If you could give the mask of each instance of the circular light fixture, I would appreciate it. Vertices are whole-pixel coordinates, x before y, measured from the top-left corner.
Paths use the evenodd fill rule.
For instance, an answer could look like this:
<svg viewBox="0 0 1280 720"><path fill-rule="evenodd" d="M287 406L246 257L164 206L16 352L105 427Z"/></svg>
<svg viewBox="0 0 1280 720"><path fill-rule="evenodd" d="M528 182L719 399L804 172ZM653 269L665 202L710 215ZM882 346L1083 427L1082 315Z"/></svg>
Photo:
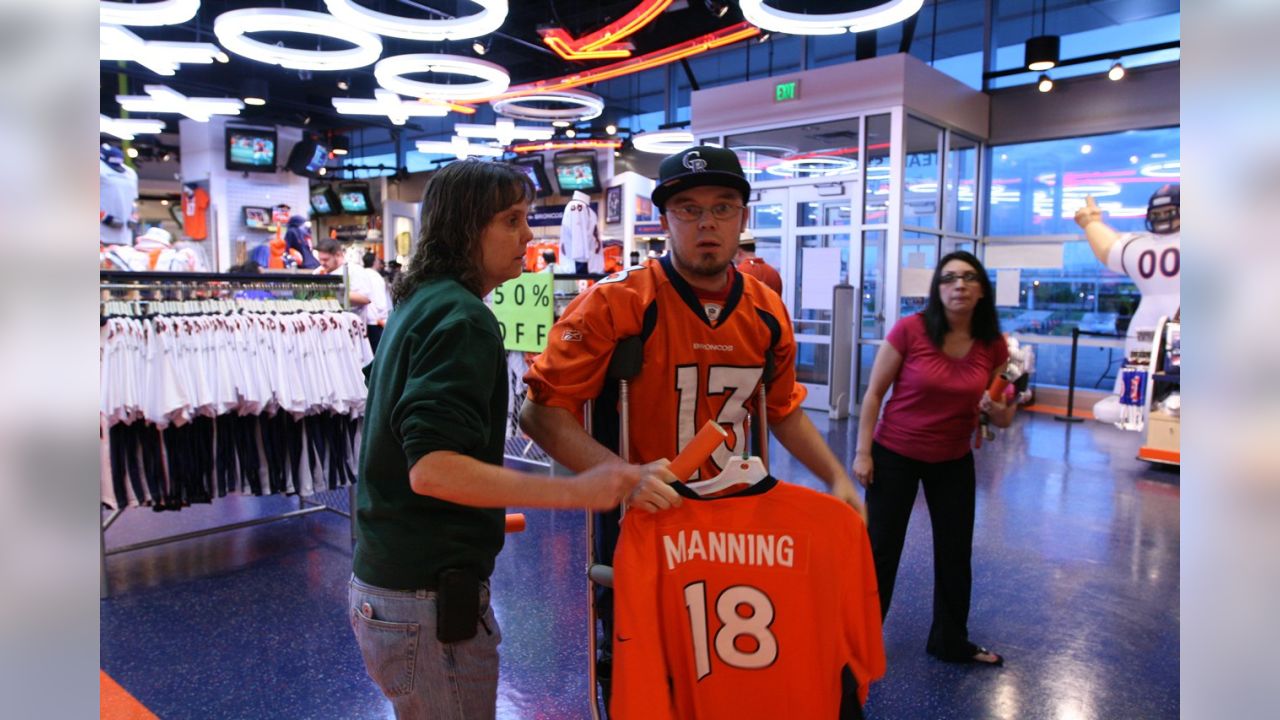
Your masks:
<svg viewBox="0 0 1280 720"><path fill-rule="evenodd" d="M1102 182L1090 184L1081 183L1077 184L1064 185L1062 189L1062 197L1072 199L1082 199L1087 196L1100 197L1111 197L1121 194L1121 188L1119 184L1112 182Z"/></svg>
<svg viewBox="0 0 1280 720"><path fill-rule="evenodd" d="M200 0L162 0L158 2L138 3L103 1L99 2L101 24L144 26L160 26L184 23L196 15L200 6Z"/></svg>
<svg viewBox="0 0 1280 720"><path fill-rule="evenodd" d="M1037 87L1040 92L1045 93L1050 92L1054 86L1053 80L1046 74L1041 74L1038 81Z"/></svg>
<svg viewBox="0 0 1280 720"><path fill-rule="evenodd" d="M575 138L577 134L576 130L571 127L566 129L565 133L566 137L571 138Z"/></svg>
<svg viewBox="0 0 1280 720"><path fill-rule="evenodd" d="M798 149L794 147L761 145L736 145L729 148L736 153L751 153L773 157L782 158L798 152Z"/></svg>
<svg viewBox="0 0 1280 720"><path fill-rule="evenodd" d="M170 205L170 201L167 199L161 199L160 202L161 205L166 207Z"/></svg>
<svg viewBox="0 0 1280 720"><path fill-rule="evenodd" d="M132 146L125 149L125 153L130 159L135 159L139 156L139 152L137 148Z"/></svg>
<svg viewBox="0 0 1280 720"><path fill-rule="evenodd" d="M373 64L382 53L382 42L376 35L354 27L331 15L316 12L283 8L252 8L230 11L217 17L214 22L214 31L219 43L228 50L250 59L291 69L325 71L358 68ZM305 50L286 47L250 39L246 35L253 32L282 32L301 33L333 38L351 43L356 46L347 50L329 51Z"/></svg>
<svg viewBox="0 0 1280 720"><path fill-rule="evenodd" d="M611 136L617 134L617 126L612 123L605 125L605 130L606 134Z"/></svg>
<svg viewBox="0 0 1280 720"><path fill-rule="evenodd" d="M833 35L847 32L855 33L876 29L901 22L916 14L923 5L923 0L887 0L872 7L850 12L805 14L783 11L769 6L765 0L741 0L739 4L744 17L749 23L767 31L806 35Z"/></svg>
<svg viewBox="0 0 1280 720"><path fill-rule="evenodd" d="M652 154L669 155L676 153L694 144L694 136L692 132L687 130L665 130L667 131L648 132L637 135L632 138L632 143L635 150Z"/></svg>
<svg viewBox="0 0 1280 720"><path fill-rule="evenodd" d="M1161 178L1176 178L1180 177L1180 160L1174 160L1172 161L1146 164L1139 169L1139 174L1146 177Z"/></svg>
<svg viewBox="0 0 1280 720"><path fill-rule="evenodd" d="M551 123L553 127L562 128L566 128L571 126L570 122L566 120L556 120Z"/></svg>
<svg viewBox="0 0 1280 720"><path fill-rule="evenodd" d="M506 19L508 12L508 0L471 0L482 8L479 12L455 18L445 19L428 19L408 17L378 12L358 4L353 0L325 0L326 7L333 16L356 27L384 36L414 40L431 41L458 40L482 36L498 30Z"/></svg>
<svg viewBox="0 0 1280 720"><path fill-rule="evenodd" d="M1117 61L1110 68L1107 75L1110 80L1115 81L1119 81L1125 77L1126 71L1121 62Z"/></svg>
<svg viewBox="0 0 1280 720"><path fill-rule="evenodd" d="M394 56L378 61L374 69L374 74L380 86L392 92L413 97L448 100L484 98L502 93L509 87L510 79L505 69L491 62L456 55L423 53ZM404 75L424 72L447 73L465 75L478 78L479 82L459 84L443 84L409 80Z"/></svg>
<svg viewBox="0 0 1280 720"><path fill-rule="evenodd" d="M534 121L562 120L573 122L583 122L599 117L603 112L605 105L603 98L588 92L577 90L564 90L538 93L500 100L491 104L495 113L514 119ZM529 103L557 103L569 107L550 108L530 105Z"/></svg>
<svg viewBox="0 0 1280 720"><path fill-rule="evenodd" d="M228 55L223 51L219 50L214 56L214 58L218 63L225 64L229 63L230 59Z"/></svg>
<svg viewBox="0 0 1280 720"><path fill-rule="evenodd" d="M786 159L766 169L766 172L783 177L802 177L832 175L846 172L857 169L857 162L851 159L825 156L817 156L795 159Z"/></svg>

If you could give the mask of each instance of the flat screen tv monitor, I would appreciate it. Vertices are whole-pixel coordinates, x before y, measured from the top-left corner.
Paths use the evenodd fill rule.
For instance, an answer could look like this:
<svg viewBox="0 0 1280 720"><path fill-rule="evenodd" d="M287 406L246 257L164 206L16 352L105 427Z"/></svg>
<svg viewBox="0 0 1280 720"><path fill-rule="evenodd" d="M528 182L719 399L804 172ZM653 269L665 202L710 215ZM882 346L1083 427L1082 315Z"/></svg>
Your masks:
<svg viewBox="0 0 1280 720"><path fill-rule="evenodd" d="M288 160L285 165L288 169L296 174L308 177L316 177L319 171L327 162L329 150L325 145L310 137L305 137L292 147Z"/></svg>
<svg viewBox="0 0 1280 720"><path fill-rule="evenodd" d="M228 170L252 172L276 172L276 162L277 132L271 129L227 127L225 131L226 146L225 165Z"/></svg>
<svg viewBox="0 0 1280 720"><path fill-rule="evenodd" d="M536 197L545 197L553 194L553 187L545 170L542 156L533 156L510 162L513 166L527 175L534 186Z"/></svg>
<svg viewBox="0 0 1280 720"><path fill-rule="evenodd" d="M243 206L244 223L247 228L257 230L267 230L271 229L271 224L272 213L270 208L262 207Z"/></svg>
<svg viewBox="0 0 1280 720"><path fill-rule="evenodd" d="M311 188L310 199L311 209L315 215L327 215L338 214L341 210L340 201L336 192L329 186L319 186Z"/></svg>
<svg viewBox="0 0 1280 720"><path fill-rule="evenodd" d="M373 213L373 206L368 183L347 183L338 187L339 204L342 212L349 214L366 215Z"/></svg>
<svg viewBox="0 0 1280 720"><path fill-rule="evenodd" d="M581 191L589 193L595 193L601 191L595 154L575 154L573 155L558 155L553 160L556 176L556 180L562 195L568 195L575 191Z"/></svg>

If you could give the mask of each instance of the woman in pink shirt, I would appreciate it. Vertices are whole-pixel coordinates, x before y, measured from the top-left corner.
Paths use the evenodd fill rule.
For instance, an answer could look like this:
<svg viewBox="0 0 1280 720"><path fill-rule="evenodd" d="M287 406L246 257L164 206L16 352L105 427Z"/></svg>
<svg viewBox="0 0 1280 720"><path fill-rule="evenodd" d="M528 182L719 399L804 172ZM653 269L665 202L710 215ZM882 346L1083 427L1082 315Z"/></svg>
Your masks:
<svg viewBox="0 0 1280 720"><path fill-rule="evenodd" d="M866 489L868 528L876 569L882 616L887 615L917 487L923 485L933 533L935 581L933 620L926 651L944 661L1003 665L1003 657L969 641L967 625L971 591L971 556L975 509L975 473L971 441L981 410L1000 428L1011 424L1017 404L994 403L984 391L1008 361L1008 347L1000 332L991 283L979 259L967 252L957 251L943 257L934 272L925 311L899 320L877 354L862 406L853 474ZM881 406L891 386L894 390L880 417Z"/></svg>

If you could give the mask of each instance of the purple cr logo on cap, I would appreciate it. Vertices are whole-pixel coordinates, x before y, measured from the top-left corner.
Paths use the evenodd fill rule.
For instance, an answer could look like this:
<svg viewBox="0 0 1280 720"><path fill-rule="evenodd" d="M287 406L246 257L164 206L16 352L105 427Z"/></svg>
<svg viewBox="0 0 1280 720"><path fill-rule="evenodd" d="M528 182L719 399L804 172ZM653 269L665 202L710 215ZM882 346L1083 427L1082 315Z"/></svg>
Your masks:
<svg viewBox="0 0 1280 720"><path fill-rule="evenodd" d="M700 157L700 151L694 150L686 154L682 160L682 165L694 172L701 172L705 170L708 162Z"/></svg>

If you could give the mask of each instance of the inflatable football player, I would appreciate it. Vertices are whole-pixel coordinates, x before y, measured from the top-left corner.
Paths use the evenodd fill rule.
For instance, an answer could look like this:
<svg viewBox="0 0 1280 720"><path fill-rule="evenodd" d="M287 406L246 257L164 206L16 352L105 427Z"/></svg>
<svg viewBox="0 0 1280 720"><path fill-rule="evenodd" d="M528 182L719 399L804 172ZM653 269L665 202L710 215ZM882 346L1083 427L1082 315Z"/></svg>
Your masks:
<svg viewBox="0 0 1280 720"><path fill-rule="evenodd" d="M1134 350L1151 350L1151 334L1162 316L1172 318L1177 315L1180 304L1180 185L1166 183L1150 197L1146 218L1146 232L1118 233L1103 222L1101 210L1092 196L1086 196L1086 205L1076 212L1075 221L1081 227L1096 257L1110 269L1128 276L1141 292L1141 299L1129 325L1125 342L1125 357L1129 357ZM1093 409L1095 420L1116 423L1122 418L1119 400L1120 380L1118 376L1113 395L1098 402ZM1139 333L1145 333L1140 341Z"/></svg>

